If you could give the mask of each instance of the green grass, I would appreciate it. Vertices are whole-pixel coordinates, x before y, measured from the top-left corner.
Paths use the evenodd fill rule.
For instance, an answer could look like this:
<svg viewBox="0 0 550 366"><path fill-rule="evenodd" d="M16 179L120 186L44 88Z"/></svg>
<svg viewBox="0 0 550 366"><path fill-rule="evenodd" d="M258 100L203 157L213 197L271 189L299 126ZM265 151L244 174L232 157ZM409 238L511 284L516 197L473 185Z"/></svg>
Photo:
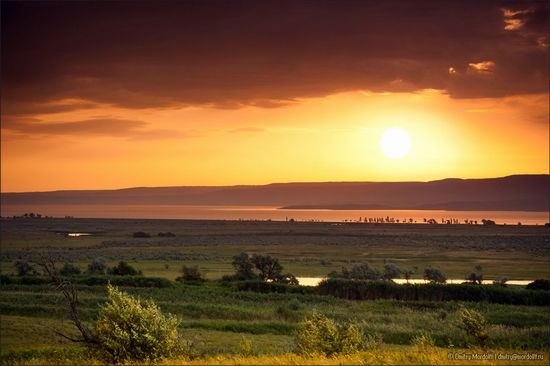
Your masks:
<svg viewBox="0 0 550 366"><path fill-rule="evenodd" d="M323 296L291 294L240 292L212 285L198 286L175 285L170 288L121 288L130 294L145 299L153 299L162 310L178 316L182 321L182 328L188 332L209 330L235 334L292 336L303 318L315 310L323 313L339 322L355 322L367 334L381 334L387 344L410 345L411 339L423 332L428 332L434 336L438 346L467 346L467 339L456 326L458 313L462 306L480 311L488 320L489 332L493 332L495 345L501 347L510 344L523 348L538 349L547 347L549 315L546 307L517 306L482 303L377 301L353 302ZM63 318L65 304L56 293L44 293L45 286L5 285L1 302L4 316L55 320ZM96 318L100 305L107 301L105 287L84 287L79 301L83 320L92 321Z"/></svg>
<svg viewBox="0 0 550 366"><path fill-rule="evenodd" d="M3 220L1 227L2 273L13 273L13 262L5 260L8 254L25 253L54 256L59 266L69 258L84 271L93 258L104 256L112 267L123 259L145 275L176 279L182 265L199 266L211 281L232 273L231 257L243 251L277 257L286 270L298 276L323 276L344 266L348 268L364 260L381 270L385 259L402 268L420 267L412 278L421 278L424 267L438 267L450 278L463 278L479 264L483 266L484 278L535 279L549 277L548 228L531 226L409 225L393 225L263 222L167 220L45 219L35 220ZM548 307L513 306L483 303L375 301L362 302L342 300L326 296L269 293L239 292L212 282L200 286L174 285L168 288L120 288L132 295L154 300L162 310L178 316L182 321L180 329L184 338L192 341L194 354L201 363L305 363L309 361L287 353L292 349L293 336L301 321L315 310L341 323L355 322L365 334L382 336L385 348L376 356L370 353L330 361L334 363L446 363L447 346L466 349L471 344L456 324L460 307L476 309L487 319L493 349L536 350L548 354L549 322ZM11 359L26 363L101 363L55 334L53 328L74 335L75 331L68 320L65 300L46 285L27 286L3 284L0 305L2 312L0 335L3 361ZM106 288L99 286L79 286L81 317L92 326L101 305L108 301ZM411 339L427 331L434 339L437 346L432 356L413 356ZM54 231L97 232L94 236L65 238ZM147 231L154 237L148 239L132 239L132 232ZM175 232L176 238L158 238L156 232ZM327 359L312 359L310 363L328 363ZM321 265L322 259L331 264ZM185 360L172 360L177 364Z"/></svg>

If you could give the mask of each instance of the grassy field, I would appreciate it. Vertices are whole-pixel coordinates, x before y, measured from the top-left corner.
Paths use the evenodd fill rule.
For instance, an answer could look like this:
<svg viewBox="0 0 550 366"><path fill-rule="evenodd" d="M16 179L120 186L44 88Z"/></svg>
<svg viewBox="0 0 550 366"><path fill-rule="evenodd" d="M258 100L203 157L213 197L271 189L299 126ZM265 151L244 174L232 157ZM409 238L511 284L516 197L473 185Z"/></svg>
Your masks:
<svg viewBox="0 0 550 366"><path fill-rule="evenodd" d="M46 255L59 263L72 262L84 270L93 259L103 256L112 267L123 259L146 275L176 279L182 265L198 265L211 281L199 287L175 283L169 288L120 288L132 295L154 300L162 310L178 316L182 321L180 328L183 338L192 341L194 360L166 360L166 364L190 363L195 364L358 364L362 363L425 364L463 364L447 358L448 352L461 353L472 352L470 341L457 326L458 312L464 307L477 310L487 319L492 351L514 353L537 352L545 358L528 362L547 364L550 315L547 307L540 307L458 302L350 301L315 295L239 292L215 282L223 275L233 273L231 258L241 252L267 254L278 258L287 271L299 276L324 276L331 271L366 261L381 271L385 259L402 268L419 267L413 278L421 278L424 267L437 267L450 278L463 278L480 264L485 279L505 277L512 279L549 279L549 228L540 226L427 225L421 224L339 224L303 222L75 219L2 220L1 231L2 275L14 272L13 262L19 257L31 259ZM0 345L3 359L15 363L101 363L53 332L57 330L70 334L74 329L68 320L64 299L47 285L3 285L0 305L2 309ZM294 337L301 321L314 311L318 311L340 323L355 322L364 333L380 340L376 350L332 359L305 359L292 353ZM105 286L84 286L80 287L80 307L83 320L92 326L101 306L108 299ZM413 339L424 333L429 333L436 343L429 351L415 349ZM151 234L151 238L137 239L131 235L139 230ZM176 237L158 237L159 232L172 232ZM89 233L93 235L73 237L67 233ZM497 364L511 364L512 360L498 360Z"/></svg>
<svg viewBox="0 0 550 366"><path fill-rule="evenodd" d="M11 273L14 258L44 252L61 262L68 261L80 265L82 269L95 258L102 256L113 266L120 260L128 261L147 276L159 276L175 279L182 264L200 266L206 273L207 278L215 279L232 272L231 263L233 256L241 252L267 254L279 259L286 270L297 276L321 277L332 271L365 261L378 268L382 268L385 259L402 268L420 267L412 278L422 278L422 268L438 267L450 278L464 278L478 265L483 266L484 279L496 279L504 276L510 279L548 279L549 256L548 227L536 226L431 225L419 224L335 224L314 222L219 221L169 220L62 219L21 220L3 220L1 228L2 273ZM139 231L149 233L152 238L134 239L132 234ZM90 233L94 235L75 237L62 235L69 232ZM171 232L177 236L171 238L156 236L160 233Z"/></svg>

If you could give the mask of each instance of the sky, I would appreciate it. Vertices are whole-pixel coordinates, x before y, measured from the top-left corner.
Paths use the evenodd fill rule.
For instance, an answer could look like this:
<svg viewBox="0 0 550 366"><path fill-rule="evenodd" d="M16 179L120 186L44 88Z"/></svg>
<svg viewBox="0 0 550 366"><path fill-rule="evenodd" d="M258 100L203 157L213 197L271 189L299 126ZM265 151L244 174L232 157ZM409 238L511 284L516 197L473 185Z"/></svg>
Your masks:
<svg viewBox="0 0 550 366"><path fill-rule="evenodd" d="M488 178L519 174L549 174L549 9L547 1L276 1L228 1L136 2L51 2L1 2L1 192L12 192L122 188L148 186L257 185L281 182L373 181L427 181L448 178ZM381 150L381 138L388 129L399 128L409 136L410 149L396 154ZM397 139L389 149L402 150L407 143Z"/></svg>

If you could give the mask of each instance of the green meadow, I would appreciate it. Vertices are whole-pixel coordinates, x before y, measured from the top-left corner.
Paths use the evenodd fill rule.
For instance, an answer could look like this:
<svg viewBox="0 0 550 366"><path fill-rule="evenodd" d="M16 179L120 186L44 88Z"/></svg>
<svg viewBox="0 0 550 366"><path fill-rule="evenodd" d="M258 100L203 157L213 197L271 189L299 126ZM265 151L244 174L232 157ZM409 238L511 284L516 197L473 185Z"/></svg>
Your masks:
<svg viewBox="0 0 550 366"><path fill-rule="evenodd" d="M542 226L508 226L346 223L245 221L72 219L3 219L1 227L2 275L15 279L15 260L22 258L32 262L42 257L50 258L60 267L68 261L84 270L97 257L105 258L111 267L124 260L147 277L162 277L170 280L170 285L162 288L120 286L121 290L133 296L152 300L165 312L175 315L181 320L180 334L189 344L189 358L162 361L167 364L195 363L222 364L384 363L421 364L429 363L452 364L458 361L447 358L448 352L472 352L477 348L457 325L460 309L475 309L486 318L491 350L502 353L536 353L545 359L531 362L545 364L548 360L549 318L548 306L511 305L483 302L453 301L406 301L392 300L354 301L319 295L313 287L277 292L239 291L235 284L221 281L222 276L233 274L232 257L240 253L268 255L278 258L284 269L298 277L325 277L329 272L367 261L370 266L382 270L385 262L390 262L401 268L417 269L411 278L422 278L424 268L438 268L449 278L464 279L471 272L482 273L484 279L532 280L549 278L549 228ZM3 283L1 301L1 342L2 362L15 364L80 363L102 363L82 347L65 339L59 333L74 335L76 330L68 318L67 306L63 297L46 283L22 284L14 280L13 284ZM340 324L354 323L370 341L368 348L353 356L328 359L308 358L294 354L294 339L302 321L315 310ZM79 309L83 321L92 327L102 305L108 300L106 286L80 284ZM200 284L175 282L183 265L199 267L207 281ZM433 342L419 352L417 339L426 333ZM508 286L509 291L530 291L521 286ZM133 238L136 232L149 233L149 238ZM91 234L69 237L69 233ZM498 364L514 363L501 359ZM158 236L170 232L176 236Z"/></svg>

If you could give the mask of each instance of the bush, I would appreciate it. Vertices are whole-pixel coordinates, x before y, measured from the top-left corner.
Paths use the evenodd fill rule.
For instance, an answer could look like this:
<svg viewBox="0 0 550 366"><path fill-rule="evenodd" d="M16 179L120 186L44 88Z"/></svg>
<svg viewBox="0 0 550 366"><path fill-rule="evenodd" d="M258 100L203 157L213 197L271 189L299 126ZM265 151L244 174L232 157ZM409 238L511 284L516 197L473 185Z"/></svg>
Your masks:
<svg viewBox="0 0 550 366"><path fill-rule="evenodd" d="M21 259L17 259L14 265L17 275L17 276L21 276L38 275L38 273L34 267L25 260Z"/></svg>
<svg viewBox="0 0 550 366"><path fill-rule="evenodd" d="M121 276L141 276L143 275L142 271L138 271L126 262L124 261L120 261L119 264L108 271L110 275Z"/></svg>
<svg viewBox="0 0 550 366"><path fill-rule="evenodd" d="M435 346L435 341L432 336L428 333L426 333L422 332L421 334L412 338L411 342L413 346L417 352L424 352L429 350Z"/></svg>
<svg viewBox="0 0 550 366"><path fill-rule="evenodd" d="M105 259L100 257L98 257L91 262L93 263L88 264L88 267L86 272L87 274L104 275L107 269L108 269L108 265Z"/></svg>
<svg viewBox="0 0 550 366"><path fill-rule="evenodd" d="M550 281L542 279L538 279L528 284L526 287L527 290L550 290Z"/></svg>
<svg viewBox="0 0 550 366"><path fill-rule="evenodd" d="M179 272L183 274L183 276L177 278L176 280L180 282L184 281L205 282L206 280L200 270L198 266L188 267L184 264Z"/></svg>
<svg viewBox="0 0 550 366"><path fill-rule="evenodd" d="M309 356L320 355L327 357L340 354L349 354L358 352L362 346L362 334L355 325L351 324L349 326L339 329L334 322L323 315L316 313L307 318L301 323L299 331L296 337L296 349L297 353Z"/></svg>
<svg viewBox="0 0 550 366"><path fill-rule="evenodd" d="M133 235L134 238L149 238L151 237L150 234L140 231L138 232L134 232Z"/></svg>
<svg viewBox="0 0 550 366"><path fill-rule="evenodd" d="M66 262L63 267L59 270L59 274L62 276L66 276L67 277L80 274L82 272L81 271L80 267L74 265L74 264Z"/></svg>
<svg viewBox="0 0 550 366"><path fill-rule="evenodd" d="M459 328L465 331L466 334L475 340L479 347L485 350L487 349L489 338L486 331L486 321L480 313L474 310L462 309L459 316L460 321Z"/></svg>
<svg viewBox="0 0 550 366"><path fill-rule="evenodd" d="M140 301L108 284L108 289L110 302L102 308L96 324L97 337L101 350L109 361L117 363L124 363L125 361L154 362L166 357L170 357L182 352L183 350L177 331L179 321L175 317L163 315L158 307L151 301Z"/></svg>

